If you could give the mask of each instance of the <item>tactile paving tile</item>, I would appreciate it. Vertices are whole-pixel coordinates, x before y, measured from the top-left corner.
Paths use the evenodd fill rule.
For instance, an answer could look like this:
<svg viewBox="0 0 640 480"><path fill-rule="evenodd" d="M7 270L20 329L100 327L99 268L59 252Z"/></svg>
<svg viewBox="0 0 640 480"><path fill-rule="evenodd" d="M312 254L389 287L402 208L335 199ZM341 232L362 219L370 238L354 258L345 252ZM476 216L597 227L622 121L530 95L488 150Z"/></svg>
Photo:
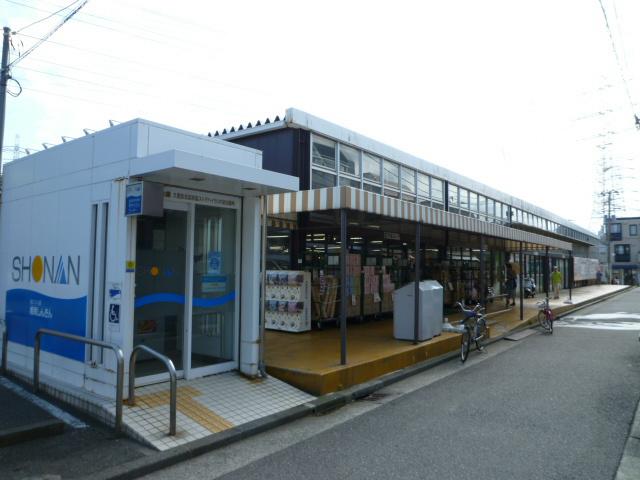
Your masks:
<svg viewBox="0 0 640 480"><path fill-rule="evenodd" d="M124 413L124 422L129 429L133 430L140 439L160 450L164 450L196 440L228 429L241 424L267 416L310 401L315 398L271 376L265 379L253 379L244 377L235 372L231 372L187 381L179 379L177 393L177 431L175 436L169 436L169 383L164 383L136 388L135 406L126 406Z"/></svg>

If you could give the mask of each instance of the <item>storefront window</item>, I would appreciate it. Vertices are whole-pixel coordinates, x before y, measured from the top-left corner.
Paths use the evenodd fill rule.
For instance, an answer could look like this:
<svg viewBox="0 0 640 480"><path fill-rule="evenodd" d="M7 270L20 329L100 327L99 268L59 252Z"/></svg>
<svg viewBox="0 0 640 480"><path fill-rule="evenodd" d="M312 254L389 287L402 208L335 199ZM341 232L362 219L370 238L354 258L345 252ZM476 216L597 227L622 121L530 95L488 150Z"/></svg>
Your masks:
<svg viewBox="0 0 640 480"><path fill-rule="evenodd" d="M458 187L449 183L448 202L449 200L449 211L455 213L459 213L458 205L459 207L458 192Z"/></svg>
<svg viewBox="0 0 640 480"><path fill-rule="evenodd" d="M344 145L340 145L340 171L354 176L360 176L360 156L359 151L353 148Z"/></svg>
<svg viewBox="0 0 640 480"><path fill-rule="evenodd" d="M351 187L360 188L360 181L341 176L339 179L339 185L342 186L347 186Z"/></svg>
<svg viewBox="0 0 640 480"><path fill-rule="evenodd" d="M312 172L312 189L331 187L334 187L336 184L336 175L314 169Z"/></svg>
<svg viewBox="0 0 640 480"><path fill-rule="evenodd" d="M478 196L475 192L470 192L469 197L469 209L474 213L478 211Z"/></svg>
<svg viewBox="0 0 640 480"><path fill-rule="evenodd" d="M465 189L460 188L459 191L459 205L461 210L469 210L469 192Z"/></svg>
<svg viewBox="0 0 640 480"><path fill-rule="evenodd" d="M406 192L411 194L415 194L416 190L415 177L415 171L411 169L406 167L402 167L401 171L402 175L402 189L403 193Z"/></svg>
<svg viewBox="0 0 640 480"><path fill-rule="evenodd" d="M379 186L372 185L365 182L363 184L363 189L367 191L379 194L381 193L381 187Z"/></svg>
<svg viewBox="0 0 640 480"><path fill-rule="evenodd" d="M386 196L387 196L395 198L400 198L400 192L395 190L387 189L385 187L384 194Z"/></svg>
<svg viewBox="0 0 640 480"><path fill-rule="evenodd" d="M380 183L381 179L381 161L379 158L369 154L363 151L362 156L362 162L363 178L372 182L376 183Z"/></svg>
<svg viewBox="0 0 640 480"><path fill-rule="evenodd" d="M487 201L487 215L490 217L494 217L495 215L495 201L492 199L488 198Z"/></svg>
<svg viewBox="0 0 640 480"><path fill-rule="evenodd" d="M417 190L418 196L423 197L430 198L429 187L429 177L422 173L417 173Z"/></svg>
<svg viewBox="0 0 640 480"><path fill-rule="evenodd" d="M399 165L398 165L387 160L384 160L384 186L393 188L398 189L400 188L399 181Z"/></svg>
<svg viewBox="0 0 640 480"><path fill-rule="evenodd" d="M435 178L431 177L431 198L434 202L438 202L442 205L444 202L444 191L443 184L442 180Z"/></svg>
<svg viewBox="0 0 640 480"><path fill-rule="evenodd" d="M479 195L478 198L478 209L481 214L486 215L487 211L487 200L485 196Z"/></svg>
<svg viewBox="0 0 640 480"><path fill-rule="evenodd" d="M321 137L313 136L312 159L313 164L333 170L336 170L336 142Z"/></svg>

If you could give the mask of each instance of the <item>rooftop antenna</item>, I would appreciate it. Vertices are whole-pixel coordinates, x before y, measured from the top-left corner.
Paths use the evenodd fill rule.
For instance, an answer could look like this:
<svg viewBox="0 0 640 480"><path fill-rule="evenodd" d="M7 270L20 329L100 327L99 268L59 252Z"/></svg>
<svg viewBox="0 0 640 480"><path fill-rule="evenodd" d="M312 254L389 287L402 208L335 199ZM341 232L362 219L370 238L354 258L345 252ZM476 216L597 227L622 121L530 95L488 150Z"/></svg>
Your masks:
<svg viewBox="0 0 640 480"><path fill-rule="evenodd" d="M48 143L42 143L42 145L45 150L49 148L51 146L55 146L54 144Z"/></svg>
<svg viewBox="0 0 640 480"><path fill-rule="evenodd" d="M109 123L110 127L112 127L121 123L122 122L115 120L111 120L110 118Z"/></svg>
<svg viewBox="0 0 640 480"><path fill-rule="evenodd" d="M65 136L61 136L61 138L63 142L64 143L65 143L70 140L74 140L74 138L73 137Z"/></svg>
<svg viewBox="0 0 640 480"><path fill-rule="evenodd" d="M86 136L90 135L91 134L96 132L96 131L92 129L84 128L83 131Z"/></svg>

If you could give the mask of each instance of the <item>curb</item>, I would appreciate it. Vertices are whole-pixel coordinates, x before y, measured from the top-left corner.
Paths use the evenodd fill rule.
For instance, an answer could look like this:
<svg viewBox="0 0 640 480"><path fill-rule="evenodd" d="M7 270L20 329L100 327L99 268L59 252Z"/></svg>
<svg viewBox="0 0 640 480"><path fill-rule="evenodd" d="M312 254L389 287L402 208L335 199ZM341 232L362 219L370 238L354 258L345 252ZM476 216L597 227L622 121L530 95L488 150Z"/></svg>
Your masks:
<svg viewBox="0 0 640 480"><path fill-rule="evenodd" d="M638 472L640 472L640 402L639 400L630 430L614 480L633 480L638 478Z"/></svg>
<svg viewBox="0 0 640 480"><path fill-rule="evenodd" d="M64 431L65 423L57 419L51 419L32 423L18 427L0 430L0 448L18 443L44 437L60 434Z"/></svg>
<svg viewBox="0 0 640 480"><path fill-rule="evenodd" d="M224 447L246 438L286 424L312 414L319 415L325 414L371 394L380 389L459 357L459 350L450 352L387 374L373 380L333 393L319 397L312 401L263 418L246 423L225 431L208 436L190 443L144 457L83 477L92 480L127 480L139 477ZM578 309L606 300L630 289L624 289L581 304L576 304L574 308L562 313L558 318ZM485 345L491 345L518 331L531 328L530 320L500 336L488 340ZM638 444L636 461L640 464L640 413L637 412L635 424ZM616 480L626 480L633 477L616 477Z"/></svg>

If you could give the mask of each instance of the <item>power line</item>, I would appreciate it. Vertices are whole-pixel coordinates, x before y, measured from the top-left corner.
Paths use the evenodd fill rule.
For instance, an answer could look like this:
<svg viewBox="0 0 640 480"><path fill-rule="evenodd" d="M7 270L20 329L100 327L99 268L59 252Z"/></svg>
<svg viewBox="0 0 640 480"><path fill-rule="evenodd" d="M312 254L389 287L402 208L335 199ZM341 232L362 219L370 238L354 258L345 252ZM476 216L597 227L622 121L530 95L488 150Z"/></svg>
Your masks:
<svg viewBox="0 0 640 480"><path fill-rule="evenodd" d="M629 103L635 119L636 127L640 128L640 119L635 112L635 107L632 99L627 81L624 72L617 49L606 11L602 0L598 0L604 17L607 30L611 43L612 48L614 55L620 74Z"/></svg>
<svg viewBox="0 0 640 480"><path fill-rule="evenodd" d="M66 69L82 72L102 77L109 78L116 80L120 80L125 82L138 84L142 86L151 86L151 83L147 82L142 82L134 79L122 77L106 73L73 66L51 61L35 57L31 57L31 62L35 61L52 65ZM26 68L21 66L17 68Z"/></svg>
<svg viewBox="0 0 640 480"><path fill-rule="evenodd" d="M115 60L119 62L124 62L147 68L164 71L169 73L184 75L186 70L174 70L154 64L142 62L138 59L130 59L109 54L85 48L67 44L51 40L47 44L58 46L101 56ZM238 90L251 92L263 95L268 93L258 89L234 85L198 75L190 74L189 77L190 80L199 80L204 82ZM21 36L28 38L39 40L41 38L22 33Z"/></svg>
<svg viewBox="0 0 640 480"><path fill-rule="evenodd" d="M172 99L165 96L156 95L140 92L133 92L121 89L117 87L113 87L102 85L95 83L100 88L118 90L126 92L136 96L143 96L155 100L159 100L188 108L211 112L224 112L236 115L240 113L231 109L223 110L219 108L199 103L183 102ZM29 86L25 86L22 90L29 91L79 101L84 103L88 103L122 109L130 106L130 104L124 103L119 104L107 103L92 99L68 95L56 92L53 92ZM68 77L66 77L72 80L77 80Z"/></svg>
<svg viewBox="0 0 640 480"><path fill-rule="evenodd" d="M25 58L38 47L45 42L83 7L87 4L89 0L83 0L83 2L77 7L68 15L52 30L35 44L31 47L23 54L14 60L13 62L9 63L8 68L10 68Z"/></svg>
<svg viewBox="0 0 640 480"><path fill-rule="evenodd" d="M43 18L29 24L28 25L17 30L13 34L18 33L30 27L46 20L56 15L57 15L63 11L68 9L75 4L77 4L79 0L74 0L72 3L58 10ZM20 5L24 5L18 3L11 0L5 0L10 3L14 3ZM35 8L34 6L29 8Z"/></svg>
<svg viewBox="0 0 640 480"><path fill-rule="evenodd" d="M128 31L91 22L77 18L75 18L74 21L111 31L126 34L136 38L175 48L180 48L175 45L175 42L181 42L180 39L174 38L172 42L168 42L153 38L133 33ZM34 24L52 17L68 7L52 13L47 10L32 6L13 0L5 0L6 2L27 8L45 13L51 13L49 16L34 23ZM192 45L183 41L182 43L186 45ZM111 21L115 23L119 23L112 20ZM76 0L75 4L80 0ZM20 33L17 31L13 33Z"/></svg>
<svg viewBox="0 0 640 480"><path fill-rule="evenodd" d="M129 23L120 19L116 20L108 17L87 12L81 12L79 15L83 17L90 17L112 23L119 25L125 25L133 28L142 31L158 36L164 39L168 39L191 45L196 45L192 42L185 42L184 39L168 35L166 31L160 32L142 27L137 23ZM212 28L208 26L200 26L184 20L179 21L175 18L165 17L170 20L172 28L175 28L175 25L181 23L199 27L200 28L208 33L215 32L225 32L222 30ZM45 2L55 7L60 7L58 3L50 2L45 0ZM130 7L132 3L128 3L127 6ZM5 0L15 2L15 0Z"/></svg>
<svg viewBox="0 0 640 480"><path fill-rule="evenodd" d="M61 74L20 66L20 69L36 73L65 79L80 83L91 85L104 89L127 93L132 95L148 97L148 98L172 102L178 105L183 105L197 108L209 111L217 111L217 109L200 103L182 102L171 98L167 99L167 97L163 95L156 95L151 93L105 84L89 80L81 79ZM213 98L207 98L204 100L209 100L216 102L220 100Z"/></svg>

